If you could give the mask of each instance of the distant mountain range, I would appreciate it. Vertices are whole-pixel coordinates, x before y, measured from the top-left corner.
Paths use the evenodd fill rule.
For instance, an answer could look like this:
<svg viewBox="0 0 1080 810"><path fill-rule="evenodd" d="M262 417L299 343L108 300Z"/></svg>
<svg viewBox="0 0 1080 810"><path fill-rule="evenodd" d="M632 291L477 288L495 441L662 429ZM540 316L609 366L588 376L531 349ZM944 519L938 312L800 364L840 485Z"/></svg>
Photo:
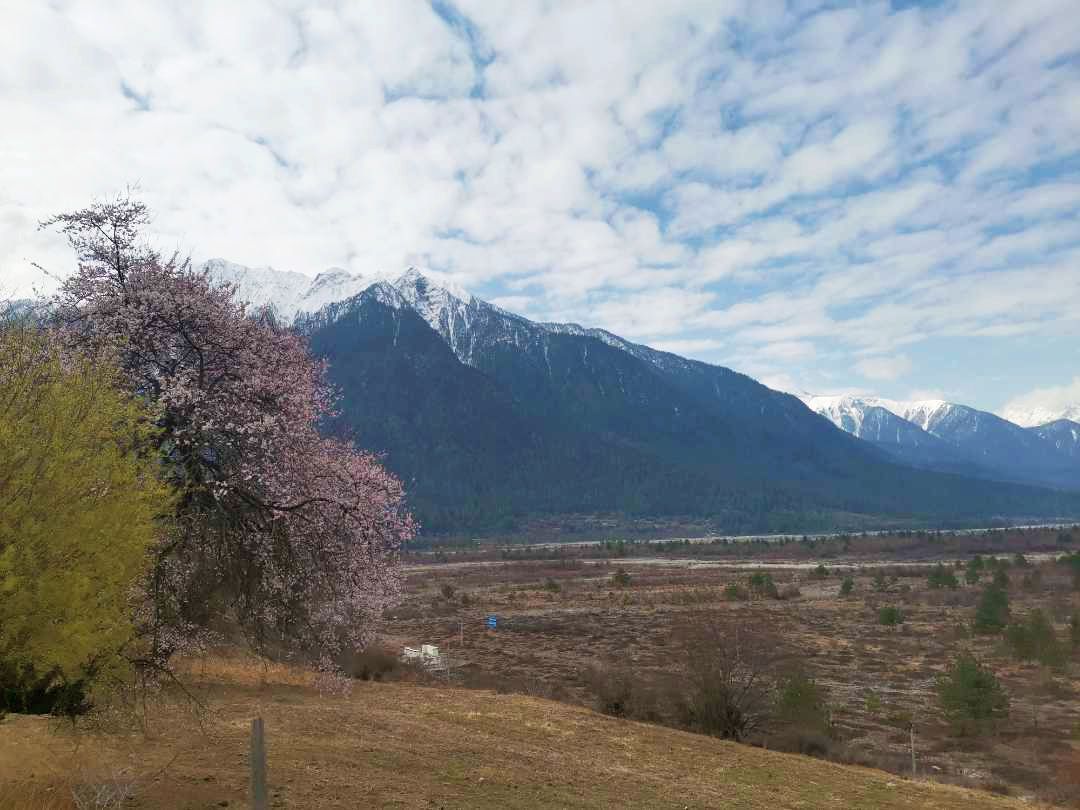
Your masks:
<svg viewBox="0 0 1080 810"><path fill-rule="evenodd" d="M883 449L898 460L916 467L944 470L998 480L1015 481L1080 490L1080 424L1062 419L1044 427L1024 428L993 414L963 405L938 400L906 402L859 396L821 396L805 395L803 399L809 407L842 429Z"/></svg>
<svg viewBox="0 0 1080 810"><path fill-rule="evenodd" d="M1067 430L1047 437L962 406L841 401L809 407L796 396L774 391L738 372L634 344L604 330L527 320L412 269L397 278L357 277L337 269L311 277L214 260L204 265L214 278L236 285L240 298L272 309L279 319L308 335L313 351L329 360L331 378L342 391L341 415L331 429L354 436L360 445L384 454L386 464L406 481L413 506L429 531L509 531L523 518L539 515L617 513L628 516L702 516L729 531L807 531L830 527L911 522L943 524L992 518L1080 517L1080 494L1031 486L1080 489L1077 455L1067 450Z"/></svg>

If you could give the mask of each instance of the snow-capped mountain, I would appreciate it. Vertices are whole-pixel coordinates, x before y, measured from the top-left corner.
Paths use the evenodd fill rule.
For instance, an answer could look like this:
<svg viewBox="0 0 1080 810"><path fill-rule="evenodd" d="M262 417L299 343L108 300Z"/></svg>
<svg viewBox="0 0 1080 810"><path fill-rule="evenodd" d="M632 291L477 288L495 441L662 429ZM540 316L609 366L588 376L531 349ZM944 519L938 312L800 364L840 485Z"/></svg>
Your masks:
<svg viewBox="0 0 1080 810"><path fill-rule="evenodd" d="M1036 427L1050 424L1060 420L1068 420L1080 424L1080 403L1059 408L1040 407L1026 408L1009 408L1002 412L1002 417L1022 427Z"/></svg>
<svg viewBox="0 0 1080 810"><path fill-rule="evenodd" d="M1028 430L1056 447L1058 451L1072 458L1080 460L1080 423L1066 419L1060 419L1043 425L1028 428Z"/></svg>
<svg viewBox="0 0 1080 810"><path fill-rule="evenodd" d="M290 325L299 313L315 313L326 305L350 298L373 284L377 278L353 275L340 268L330 268L313 278L297 272L282 271L269 267L253 268L219 259L211 259L200 266L217 282L233 284L238 298L253 307L269 307L280 321Z"/></svg>
<svg viewBox="0 0 1080 810"><path fill-rule="evenodd" d="M956 463L965 463L982 474L1005 480L1033 481L1058 486L1080 486L1080 468L1069 454L1041 434L1027 430L996 415L960 404L936 400L904 402L871 397L803 395L807 405L842 429L882 447L908 463L958 469Z"/></svg>
<svg viewBox="0 0 1080 810"><path fill-rule="evenodd" d="M730 448L750 424L772 449L757 460L782 459L801 442L810 442L805 452L843 454L844 450L820 430L797 398L767 389L737 372L638 345L604 330L568 324L534 322L479 299L437 275L410 268L396 278L383 273L359 276L334 268L314 277L266 268L250 268L215 259L203 266L214 279L235 285L239 298L255 306L270 306L283 322L296 325L311 335L344 318L367 317L380 306L388 310L375 320L401 323L405 312L420 319L451 351L456 360L483 373L498 386L508 386L527 400L556 385L568 412L580 407L580 397L620 398L625 425L677 443L692 435L699 436L683 451L688 457L717 443ZM1052 441L991 414L962 405L936 400L905 402L858 396L801 397L806 404L842 430L907 466L997 479L1080 488L1080 470L1074 457ZM666 387L663 392L641 374L660 374Z"/></svg>

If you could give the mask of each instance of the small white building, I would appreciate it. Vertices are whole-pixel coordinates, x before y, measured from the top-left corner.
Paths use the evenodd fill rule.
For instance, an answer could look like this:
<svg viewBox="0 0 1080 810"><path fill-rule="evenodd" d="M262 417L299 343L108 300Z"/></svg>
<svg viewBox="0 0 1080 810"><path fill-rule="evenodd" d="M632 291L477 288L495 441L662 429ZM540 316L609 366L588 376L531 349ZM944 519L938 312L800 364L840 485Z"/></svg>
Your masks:
<svg viewBox="0 0 1080 810"><path fill-rule="evenodd" d="M424 644L417 648L405 646L403 651L402 660L417 663L429 670L445 670L447 666L447 660L436 645Z"/></svg>

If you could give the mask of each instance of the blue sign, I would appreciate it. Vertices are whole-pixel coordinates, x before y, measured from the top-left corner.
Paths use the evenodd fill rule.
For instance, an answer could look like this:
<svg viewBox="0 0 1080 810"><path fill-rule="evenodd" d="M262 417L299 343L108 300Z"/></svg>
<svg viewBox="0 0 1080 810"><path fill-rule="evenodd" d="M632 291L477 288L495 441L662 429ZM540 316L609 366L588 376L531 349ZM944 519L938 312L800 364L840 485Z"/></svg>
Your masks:
<svg viewBox="0 0 1080 810"><path fill-rule="evenodd" d="M493 630L497 628L497 617L493 615L487 617L486 623L488 628Z"/></svg>

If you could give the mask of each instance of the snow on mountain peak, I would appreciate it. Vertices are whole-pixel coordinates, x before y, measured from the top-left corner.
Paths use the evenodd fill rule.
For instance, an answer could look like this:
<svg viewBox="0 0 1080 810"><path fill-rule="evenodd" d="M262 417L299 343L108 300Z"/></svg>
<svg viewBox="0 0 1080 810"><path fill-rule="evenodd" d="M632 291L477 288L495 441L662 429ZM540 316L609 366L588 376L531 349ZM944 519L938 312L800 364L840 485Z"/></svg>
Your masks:
<svg viewBox="0 0 1080 810"><path fill-rule="evenodd" d="M1036 427L1046 425L1063 419L1075 422L1080 422L1080 404L1075 404L1062 407L1035 406L1026 408L1016 407L1009 408L1001 413L1001 417L1023 427Z"/></svg>
<svg viewBox="0 0 1080 810"><path fill-rule="evenodd" d="M268 306L283 323L292 323L300 313L314 314L326 306L351 298L375 284L386 280L385 274L355 275L339 267L332 267L312 277L296 272L280 271L270 267L249 267L220 259L211 259L200 266L218 283L229 283L236 288L238 298L254 308ZM427 272L411 267L391 284L399 295L382 294L381 298L400 306L402 301L413 307L437 330L446 310L456 310L466 307L476 299L443 274Z"/></svg>

